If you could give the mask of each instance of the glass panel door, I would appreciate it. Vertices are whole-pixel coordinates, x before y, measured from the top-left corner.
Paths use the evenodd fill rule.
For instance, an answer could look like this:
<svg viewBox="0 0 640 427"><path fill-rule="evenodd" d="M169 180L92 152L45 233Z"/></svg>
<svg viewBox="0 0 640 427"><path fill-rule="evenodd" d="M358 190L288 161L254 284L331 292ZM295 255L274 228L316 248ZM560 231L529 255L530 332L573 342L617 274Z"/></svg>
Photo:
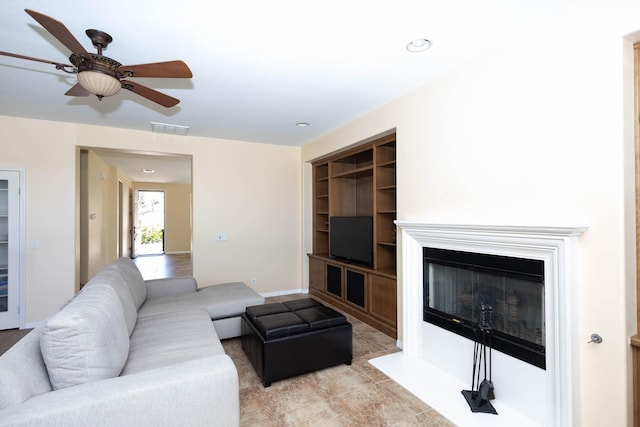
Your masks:
<svg viewBox="0 0 640 427"><path fill-rule="evenodd" d="M9 238L8 217L8 206L9 208L8 191L9 183L7 179L0 179L0 312L6 312L8 305L8 243Z"/></svg>
<svg viewBox="0 0 640 427"><path fill-rule="evenodd" d="M20 172L15 171L0 170L0 329L10 329L19 327L20 257L20 201L19 186Z"/></svg>

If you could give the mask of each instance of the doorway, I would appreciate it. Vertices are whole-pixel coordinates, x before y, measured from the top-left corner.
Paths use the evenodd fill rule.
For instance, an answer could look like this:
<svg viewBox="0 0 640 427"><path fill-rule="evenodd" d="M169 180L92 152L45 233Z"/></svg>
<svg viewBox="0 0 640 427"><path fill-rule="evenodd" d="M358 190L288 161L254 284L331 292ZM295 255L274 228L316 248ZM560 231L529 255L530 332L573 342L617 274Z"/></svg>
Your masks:
<svg viewBox="0 0 640 427"><path fill-rule="evenodd" d="M152 190L137 190L134 205L135 211L135 218L134 222L136 231L134 243L135 247L134 252L136 256L164 254L165 206L165 195L164 191Z"/></svg>
<svg viewBox="0 0 640 427"><path fill-rule="evenodd" d="M637 308L636 314L637 330L640 330L640 115L640 42L634 44L634 115L635 119L634 124L635 150L634 160L635 162L635 186L636 204L635 211L636 233L636 300ZM640 426L640 332L630 338L630 342L632 350L633 417L634 426Z"/></svg>

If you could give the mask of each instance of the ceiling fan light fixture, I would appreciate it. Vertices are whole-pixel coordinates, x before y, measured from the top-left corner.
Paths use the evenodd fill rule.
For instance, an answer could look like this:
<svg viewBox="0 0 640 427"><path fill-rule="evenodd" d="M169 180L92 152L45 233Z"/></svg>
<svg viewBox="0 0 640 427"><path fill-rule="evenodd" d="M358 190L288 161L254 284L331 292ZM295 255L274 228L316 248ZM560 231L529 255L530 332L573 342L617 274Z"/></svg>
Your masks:
<svg viewBox="0 0 640 427"><path fill-rule="evenodd" d="M112 96L118 93L121 88L122 84L117 78L99 71L87 70L78 73L78 83L90 93L99 97L99 98L104 97Z"/></svg>

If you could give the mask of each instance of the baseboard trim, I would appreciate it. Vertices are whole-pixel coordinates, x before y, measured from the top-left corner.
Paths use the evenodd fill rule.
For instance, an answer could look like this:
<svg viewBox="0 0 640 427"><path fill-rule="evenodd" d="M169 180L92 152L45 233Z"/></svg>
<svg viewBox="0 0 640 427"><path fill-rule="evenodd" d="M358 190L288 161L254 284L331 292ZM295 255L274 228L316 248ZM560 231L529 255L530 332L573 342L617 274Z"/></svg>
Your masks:
<svg viewBox="0 0 640 427"><path fill-rule="evenodd" d="M268 297L272 297L288 295L297 294L309 294L308 289L294 289L290 290L286 290L273 292L261 293L262 296L266 298Z"/></svg>

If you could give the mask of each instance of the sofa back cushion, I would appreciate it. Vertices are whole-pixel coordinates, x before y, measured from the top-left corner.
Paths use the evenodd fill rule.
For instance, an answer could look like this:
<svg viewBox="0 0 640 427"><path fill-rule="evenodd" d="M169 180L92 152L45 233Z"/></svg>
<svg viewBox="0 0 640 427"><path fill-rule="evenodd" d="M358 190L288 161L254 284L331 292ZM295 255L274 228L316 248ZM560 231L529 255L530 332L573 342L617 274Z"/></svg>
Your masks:
<svg viewBox="0 0 640 427"><path fill-rule="evenodd" d="M142 276L139 270L130 258L126 257L123 257L118 259L111 264L117 266L125 282L128 286L131 292L136 309L139 309L141 305L145 302L147 296L146 285Z"/></svg>
<svg viewBox="0 0 640 427"><path fill-rule="evenodd" d="M48 372L52 388L56 390L76 385L118 376L127 360L129 349L129 336L120 300L115 290L109 285L97 283L83 289L81 293L65 307L46 321L40 337L41 352Z"/></svg>
<svg viewBox="0 0 640 427"><path fill-rule="evenodd" d="M46 367L40 351L39 339L40 335L40 329L35 329L24 337L0 357L0 410L17 405L36 395L52 391Z"/></svg>
<svg viewBox="0 0 640 427"><path fill-rule="evenodd" d="M98 272L85 286L85 288L97 284L105 284L111 286L116 292L121 302L129 336L131 335L135 327L137 319L137 309L133 300L133 298L129 288L122 277L120 269L115 265L108 265Z"/></svg>

